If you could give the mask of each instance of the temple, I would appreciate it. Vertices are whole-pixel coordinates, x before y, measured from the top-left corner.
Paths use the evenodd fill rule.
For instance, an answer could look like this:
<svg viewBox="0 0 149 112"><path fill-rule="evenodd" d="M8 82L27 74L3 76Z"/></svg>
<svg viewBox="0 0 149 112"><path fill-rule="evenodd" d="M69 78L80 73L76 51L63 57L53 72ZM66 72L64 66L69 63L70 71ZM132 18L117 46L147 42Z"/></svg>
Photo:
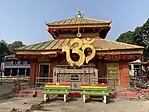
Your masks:
<svg viewBox="0 0 149 112"><path fill-rule="evenodd" d="M22 60L30 60L30 86L34 86L38 84L43 84L46 82L68 82L72 83L72 89L80 89L80 84L85 83L92 83L90 84L99 83L107 83L113 87L123 87L130 88L129 69L128 63L138 59L142 59L143 47L135 45L127 44L109 40L105 39L111 27L111 21L93 19L82 16L81 12L79 11L77 16L73 18L68 19L49 23L46 24L48 28L48 32L52 35L53 39L48 41L26 46L16 49L16 57Z"/></svg>

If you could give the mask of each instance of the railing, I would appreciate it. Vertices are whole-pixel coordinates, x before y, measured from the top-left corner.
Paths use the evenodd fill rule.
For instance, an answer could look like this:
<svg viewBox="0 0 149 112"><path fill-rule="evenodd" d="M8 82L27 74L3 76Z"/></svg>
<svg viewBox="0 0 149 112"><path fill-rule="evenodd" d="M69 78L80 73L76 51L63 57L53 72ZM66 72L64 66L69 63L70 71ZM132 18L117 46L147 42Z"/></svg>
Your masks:
<svg viewBox="0 0 149 112"><path fill-rule="evenodd" d="M36 83L41 83L52 82L53 81L53 77L36 77Z"/></svg>
<svg viewBox="0 0 149 112"><path fill-rule="evenodd" d="M15 80L21 80L25 82L28 82L29 81L29 77L27 76L21 77L17 76L19 77L15 76L10 76L12 77L0 77L0 83L11 83Z"/></svg>
<svg viewBox="0 0 149 112"><path fill-rule="evenodd" d="M94 78L90 79L90 77L88 77L88 80L90 80L99 79L97 81L93 81L93 83L106 83L113 89L114 89L120 85L119 82L120 82L119 79L109 78ZM39 84L44 84L48 82L53 82L53 77L36 77L36 83ZM76 80L75 81L69 80L71 81L66 81L68 82L72 83L70 82L75 82L78 83L76 82L83 83L85 82L80 82ZM63 79L65 80L68 78ZM126 83L128 83L127 81Z"/></svg>
<svg viewBox="0 0 149 112"><path fill-rule="evenodd" d="M30 66L30 64L17 64L5 63L4 66Z"/></svg>

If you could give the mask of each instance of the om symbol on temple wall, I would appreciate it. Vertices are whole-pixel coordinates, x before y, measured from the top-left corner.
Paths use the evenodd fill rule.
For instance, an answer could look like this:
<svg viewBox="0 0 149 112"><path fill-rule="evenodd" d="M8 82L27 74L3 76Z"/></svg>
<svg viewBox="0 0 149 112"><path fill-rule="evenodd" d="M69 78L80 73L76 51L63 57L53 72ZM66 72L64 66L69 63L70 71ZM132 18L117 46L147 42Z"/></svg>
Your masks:
<svg viewBox="0 0 149 112"><path fill-rule="evenodd" d="M79 60L77 61L73 61L70 56L70 49L68 45L64 45L62 48L62 52L66 52L66 59L70 64L72 66L77 65L75 66L79 66L83 65L84 61L87 63L93 58L94 58L96 52L95 48L91 45L95 40L96 39L92 39L86 38L88 39L84 39L74 38L76 39L72 39L70 42L70 46L74 45L72 44L77 44L77 46L72 48L72 53L75 53L79 55ZM92 51L92 53L88 56L85 57L85 56L84 52L86 48L90 48Z"/></svg>

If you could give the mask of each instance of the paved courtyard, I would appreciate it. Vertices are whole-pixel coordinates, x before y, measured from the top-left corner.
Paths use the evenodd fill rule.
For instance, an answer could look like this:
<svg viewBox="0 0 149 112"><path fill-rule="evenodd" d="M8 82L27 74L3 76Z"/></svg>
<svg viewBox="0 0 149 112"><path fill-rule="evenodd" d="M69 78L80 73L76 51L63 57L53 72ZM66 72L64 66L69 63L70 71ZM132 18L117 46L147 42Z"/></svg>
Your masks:
<svg viewBox="0 0 149 112"><path fill-rule="evenodd" d="M42 97L38 98L29 98L25 99L19 98L21 99L14 98L10 100L5 101L0 103L0 112L16 112L18 111L11 111L12 109L13 108L23 110L20 112L149 112L149 101L128 101L120 100L112 101L111 103L107 104L103 104L102 102L96 101L89 102L84 104L81 99L82 98L65 103L61 100L56 100L51 102L41 103L42 101ZM25 103L26 101L26 105Z"/></svg>
<svg viewBox="0 0 149 112"><path fill-rule="evenodd" d="M42 107L44 111L34 111L32 112L45 112L45 111L48 112L50 111L55 112L149 112L149 102L147 101L120 101L112 102L108 104L103 104L102 102L98 102L98 101L91 102L84 104L80 98L79 100L66 103L64 103L60 101L56 101L51 103L43 104L40 106Z"/></svg>
<svg viewBox="0 0 149 112"><path fill-rule="evenodd" d="M8 92L12 92L12 87L14 87L14 84L12 83L2 83L4 84L0 85L0 95L10 93Z"/></svg>

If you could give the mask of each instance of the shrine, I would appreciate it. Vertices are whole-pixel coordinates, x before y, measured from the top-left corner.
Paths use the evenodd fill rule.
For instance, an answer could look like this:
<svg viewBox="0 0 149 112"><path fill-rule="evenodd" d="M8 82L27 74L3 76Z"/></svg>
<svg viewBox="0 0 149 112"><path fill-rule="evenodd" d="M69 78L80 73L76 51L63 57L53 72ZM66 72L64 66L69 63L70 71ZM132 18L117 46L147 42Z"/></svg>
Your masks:
<svg viewBox="0 0 149 112"><path fill-rule="evenodd" d="M79 10L77 17L72 18L68 19L49 23L46 24L48 28L48 32L52 35L53 39L48 41L26 46L16 49L16 57L22 60L30 60L30 86L34 86L37 84L43 84L47 82L70 82L72 85L72 89L80 89L80 85L84 83L93 84L102 83L106 83L110 86L115 87L123 87L130 88L129 70L128 63L138 59L142 59L143 47L135 45L127 44L109 40L105 39L111 27L111 21L91 19L83 16Z"/></svg>

